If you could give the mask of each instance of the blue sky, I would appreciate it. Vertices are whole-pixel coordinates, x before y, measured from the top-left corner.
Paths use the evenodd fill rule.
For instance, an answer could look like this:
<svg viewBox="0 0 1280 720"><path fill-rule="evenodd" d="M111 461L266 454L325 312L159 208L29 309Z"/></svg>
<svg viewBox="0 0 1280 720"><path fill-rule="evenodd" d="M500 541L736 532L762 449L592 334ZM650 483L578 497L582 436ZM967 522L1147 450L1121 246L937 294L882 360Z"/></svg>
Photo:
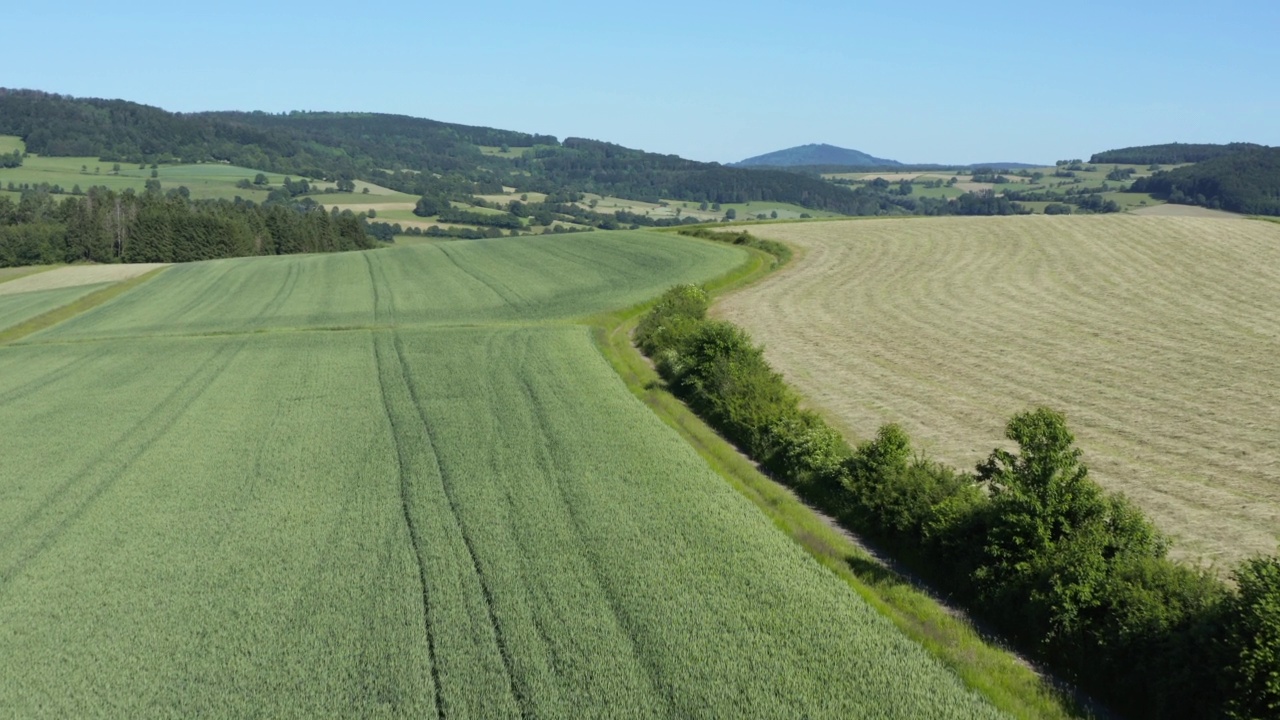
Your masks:
<svg viewBox="0 0 1280 720"><path fill-rule="evenodd" d="M1270 1L989 2L647 2L344 2L109 3L64 0L54 3L19 3L4 11L5 43L0 49L0 86L35 88L79 96L118 97L175 110L368 110L565 136L584 136L696 159L727 162L793 145L822 141L908 162L1052 161L1117 147L1166 141L1280 143L1280 5Z"/></svg>

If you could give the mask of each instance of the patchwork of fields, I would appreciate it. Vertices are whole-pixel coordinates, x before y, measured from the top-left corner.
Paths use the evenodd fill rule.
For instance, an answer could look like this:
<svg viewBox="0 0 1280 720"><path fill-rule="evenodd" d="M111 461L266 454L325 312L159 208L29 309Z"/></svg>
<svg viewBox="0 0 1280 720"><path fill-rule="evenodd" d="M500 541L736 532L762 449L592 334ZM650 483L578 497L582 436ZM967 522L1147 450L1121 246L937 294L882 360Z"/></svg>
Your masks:
<svg viewBox="0 0 1280 720"><path fill-rule="evenodd" d="M1226 565L1248 554L1274 552L1280 537L1280 391L1273 380L1280 377L1280 316L1280 225L1246 220L1175 217L1096 216L882 220L770 226L758 234L796 245L803 253L789 268L722 301L716 312L750 330L777 369L851 434L869 438L882 423L897 422L934 457L969 469L1001 441L1003 424L1015 413L1042 404L1065 412L1096 480L1135 499L1175 541L1174 556Z"/></svg>
<svg viewBox="0 0 1280 720"><path fill-rule="evenodd" d="M7 442L0 478L0 656L5 658L0 714L22 716L744 717L994 717L998 714L781 533L626 389L575 317L636 303L677 282L707 279L742 261L739 249L644 233L596 233L584 236L463 242L335 255L244 259L175 266L106 304L0 350L0 434Z"/></svg>

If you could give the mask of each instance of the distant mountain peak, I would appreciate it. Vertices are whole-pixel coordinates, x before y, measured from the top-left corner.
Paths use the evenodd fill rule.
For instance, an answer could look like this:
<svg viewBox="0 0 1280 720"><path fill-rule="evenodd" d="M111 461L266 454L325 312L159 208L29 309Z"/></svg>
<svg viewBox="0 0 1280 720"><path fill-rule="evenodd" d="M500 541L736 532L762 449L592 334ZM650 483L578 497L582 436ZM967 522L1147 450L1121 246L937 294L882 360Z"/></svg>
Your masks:
<svg viewBox="0 0 1280 720"><path fill-rule="evenodd" d="M806 144L753 157L734 164L740 167L775 167L820 166L877 167L901 165L898 161L875 157L861 151L843 148L827 144Z"/></svg>

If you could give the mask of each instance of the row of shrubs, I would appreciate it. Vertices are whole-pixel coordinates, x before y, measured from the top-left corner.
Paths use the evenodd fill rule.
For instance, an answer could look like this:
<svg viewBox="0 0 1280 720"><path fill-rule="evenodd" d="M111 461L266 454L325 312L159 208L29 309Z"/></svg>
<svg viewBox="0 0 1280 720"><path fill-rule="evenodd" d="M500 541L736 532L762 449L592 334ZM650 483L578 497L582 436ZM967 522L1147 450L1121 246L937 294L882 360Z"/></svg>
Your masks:
<svg viewBox="0 0 1280 720"><path fill-rule="evenodd" d="M1274 557L1251 558L1234 571L1234 585L1166 558L1169 542L1125 497L1107 493L1090 478L1063 416L1044 407L1015 416L1006 426L1019 451L996 450L972 472L962 472L914 453L908 436L894 424L881 428L874 439L852 447L818 415L806 409L742 328L706 317L709 295L699 287L685 285L670 289L636 327L636 340L677 395L771 474L852 529L881 541L907 564L1034 657L1127 716L1146 718L1280 718L1280 560ZM760 247L762 242L741 233L717 239Z"/></svg>

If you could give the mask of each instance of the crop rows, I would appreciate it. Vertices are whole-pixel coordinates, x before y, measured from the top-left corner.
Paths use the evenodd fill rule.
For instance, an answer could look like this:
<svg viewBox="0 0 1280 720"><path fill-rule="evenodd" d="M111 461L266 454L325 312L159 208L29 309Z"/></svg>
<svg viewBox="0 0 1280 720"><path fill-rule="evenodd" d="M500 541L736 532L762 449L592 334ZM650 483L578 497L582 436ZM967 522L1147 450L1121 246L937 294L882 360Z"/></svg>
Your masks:
<svg viewBox="0 0 1280 720"><path fill-rule="evenodd" d="M484 242L351 255L352 267L329 266L312 258L177 266L104 306L0 351L0 434L7 442L0 483L0 653L0 714L16 716L669 717L994 717L997 713L776 529L625 388L580 326L544 321L620 305L657 292L673 278L705 275L738 259L736 251L663 237L651 249L633 240L601 235L590 244L559 240L539 246ZM457 303L457 324L444 308L449 296Z"/></svg>
<svg viewBox="0 0 1280 720"><path fill-rule="evenodd" d="M12 327L29 319L68 304L83 296L102 288L105 284L97 284L26 292L11 294L0 294L0 330Z"/></svg>
<svg viewBox="0 0 1280 720"><path fill-rule="evenodd" d="M507 239L394 248L372 253L337 253L306 256L239 259L173 266L147 285L149 291L124 297L105 308L88 312L46 333L49 338L67 339L165 334L225 333L268 329L465 324L495 321L535 321L578 316L625 306L650 298L670 284L711 277L742 257L737 248L693 243L681 238L643 233L604 233L590 236Z"/></svg>
<svg viewBox="0 0 1280 720"><path fill-rule="evenodd" d="M1280 225L1242 220L1114 216L1068 218L928 219L771 226L764 235L801 246L804 256L787 270L726 300L718 311L764 342L769 361L854 435L869 437L881 423L898 422L938 459L969 468L1000 441L1002 424L1015 413L1043 404L1066 412L1096 480L1135 499L1177 542L1173 554L1210 562L1275 551L1280 523L1280 428L1277 424L1280 390L1266 379L1280 376L1275 346L1280 337Z"/></svg>

